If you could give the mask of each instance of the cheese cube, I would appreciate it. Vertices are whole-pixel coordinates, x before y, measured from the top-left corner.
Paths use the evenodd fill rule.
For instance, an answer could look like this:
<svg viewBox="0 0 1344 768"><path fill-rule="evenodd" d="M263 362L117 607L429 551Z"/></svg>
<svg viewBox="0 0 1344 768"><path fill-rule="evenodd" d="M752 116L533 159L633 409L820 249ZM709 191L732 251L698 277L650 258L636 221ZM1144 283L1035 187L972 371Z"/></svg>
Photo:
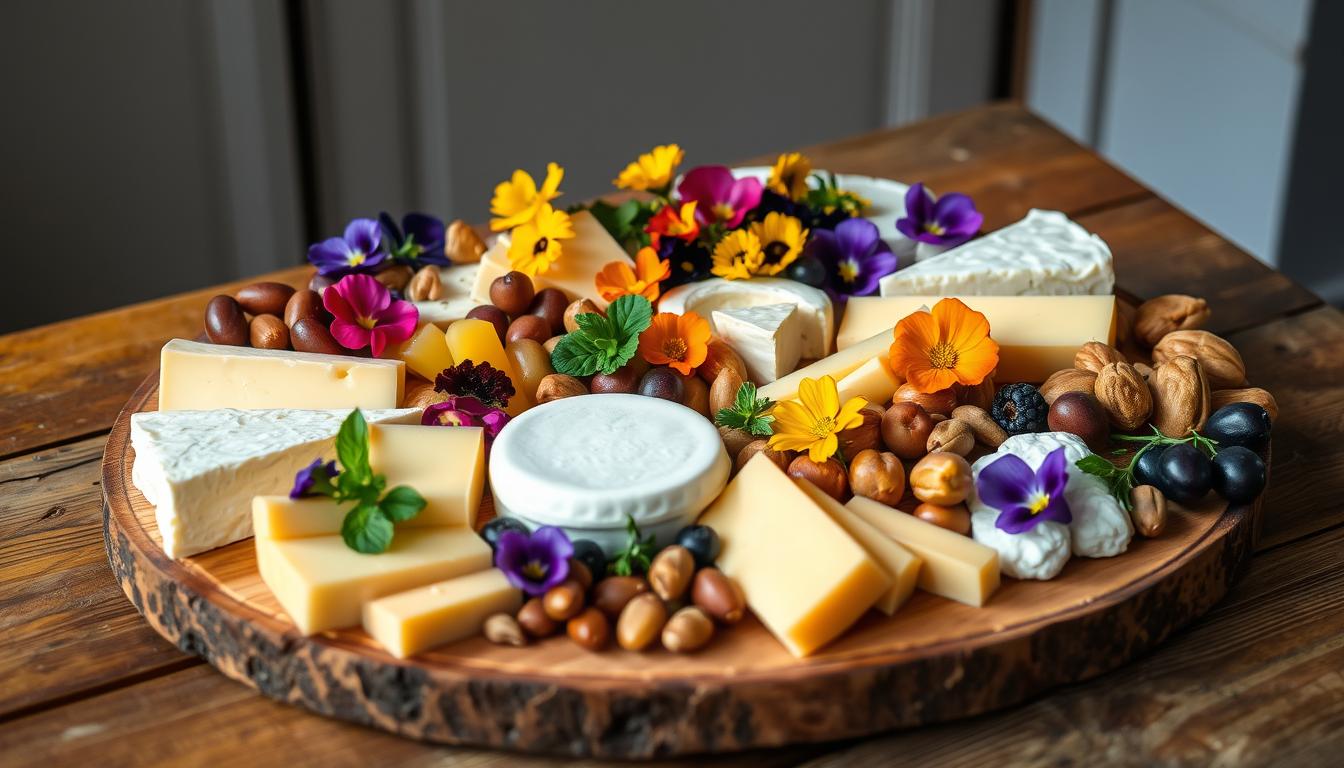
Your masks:
<svg viewBox="0 0 1344 768"><path fill-rule="evenodd" d="M406 526L474 526L483 491L485 475L485 452L482 428L409 425L370 425L369 430L369 457L372 470L386 477L388 490L402 484L413 488L425 498L427 505L417 516L402 524Z"/></svg>
<svg viewBox="0 0 1344 768"><path fill-rule="evenodd" d="M595 277L606 265L617 260L633 266L633 260L611 236L596 218L586 211L578 211L570 216L575 238L561 240L562 255L547 271L532 278L535 289L556 288L564 292L571 301L585 298L591 300L600 308L605 309L609 302L601 297L596 288ZM511 270L508 255L508 238L501 236L483 256L471 298L479 304L490 304L489 289L493 280Z"/></svg>
<svg viewBox="0 0 1344 768"><path fill-rule="evenodd" d="M712 313L712 322L719 336L742 357L752 381L758 384L766 384L794 370L801 356L801 341L802 321L795 304L775 304L751 307L717 310Z"/></svg>
<svg viewBox="0 0 1344 768"><path fill-rule="evenodd" d="M252 523L253 535L258 539L282 540L335 535L339 534L345 516L354 504L339 505L326 496L292 499L286 495L259 495L252 498Z"/></svg>
<svg viewBox="0 0 1344 768"><path fill-rule="evenodd" d="M806 657L841 634L893 587L893 578L821 508L765 455L751 459L698 521L715 529L723 543L717 566L741 586L751 610L794 656Z"/></svg>
<svg viewBox="0 0 1344 768"><path fill-rule="evenodd" d="M479 633L486 619L496 613L514 614L522 605L521 592L509 582L501 571L492 568L373 600L365 605L363 615L363 628L390 653L399 658L405 658L431 648L465 639Z"/></svg>
<svg viewBox="0 0 1344 768"><path fill-rule="evenodd" d="M915 589L922 561L910 551L883 533L852 511L808 481L799 479L794 481L809 497L867 551L870 556L886 571L893 581L891 588L879 598L874 607L887 615L891 615L908 600Z"/></svg>
<svg viewBox="0 0 1344 768"><path fill-rule="evenodd" d="M443 331L432 323L425 322L412 337L399 344L389 347L388 358L402 360L412 372L431 382L445 369L453 365L453 360L448 348Z"/></svg>
<svg viewBox="0 0 1344 768"><path fill-rule="evenodd" d="M392 409L398 406L403 386L404 364L399 360L387 360L219 345L174 339L162 347L159 392L159 410L262 409L332 409L341 408Z"/></svg>
<svg viewBox="0 0 1344 768"><path fill-rule="evenodd" d="M525 391L523 380L515 368L511 359L506 353L493 324L479 319L464 319L452 323L445 332L446 343L453 359L459 363L469 361L477 363L485 362L507 374L516 390L505 411L511 416L515 416L533 405L533 394Z"/></svg>
<svg viewBox="0 0 1344 768"><path fill-rule="evenodd" d="M473 531L463 528L437 529L398 529L388 550L379 554L362 554L349 548L339 534L280 540L255 538L257 565L263 580L302 633L307 634L359 625L364 604L374 599L491 567L491 548Z"/></svg>
<svg viewBox="0 0 1344 768"><path fill-rule="evenodd" d="M916 554L923 562L919 573L918 586L925 591L973 606L983 606L1000 584L1000 571L997 551L962 535L934 525L865 497L855 496L846 506L859 517Z"/></svg>
<svg viewBox="0 0 1344 768"><path fill-rule="evenodd" d="M838 382L852 372L876 358L887 359L893 339L892 332L888 330L815 362L760 388L759 395L779 401L796 399L800 382L805 378L817 379L828 374Z"/></svg>
<svg viewBox="0 0 1344 768"><path fill-rule="evenodd" d="M888 364L888 356L884 354L873 358L839 380L837 386L840 402L843 403L854 397L864 397L870 404L885 405L892 397L901 382L901 378L894 374Z"/></svg>

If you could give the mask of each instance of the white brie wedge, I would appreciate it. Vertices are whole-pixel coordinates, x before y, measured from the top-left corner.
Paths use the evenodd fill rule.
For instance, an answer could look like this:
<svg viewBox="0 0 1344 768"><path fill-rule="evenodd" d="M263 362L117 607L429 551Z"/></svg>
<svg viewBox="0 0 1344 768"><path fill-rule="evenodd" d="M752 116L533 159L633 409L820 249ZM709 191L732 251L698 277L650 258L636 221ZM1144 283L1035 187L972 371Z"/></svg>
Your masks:
<svg viewBox="0 0 1344 768"><path fill-rule="evenodd" d="M801 356L801 319L796 304L773 304L753 307L719 310L712 312L712 321L720 337L742 357L752 382L761 385L769 383L795 370Z"/></svg>
<svg viewBox="0 0 1344 768"><path fill-rule="evenodd" d="M835 316L830 298L821 290L793 280L778 278L760 277L747 280L729 280L713 278L676 287L666 293L659 302L658 311L682 314L690 310L709 320L714 331L720 333L713 318L715 311L747 308L765 305L792 304L797 308L801 341L800 353L803 358L818 359L829 355L835 332Z"/></svg>

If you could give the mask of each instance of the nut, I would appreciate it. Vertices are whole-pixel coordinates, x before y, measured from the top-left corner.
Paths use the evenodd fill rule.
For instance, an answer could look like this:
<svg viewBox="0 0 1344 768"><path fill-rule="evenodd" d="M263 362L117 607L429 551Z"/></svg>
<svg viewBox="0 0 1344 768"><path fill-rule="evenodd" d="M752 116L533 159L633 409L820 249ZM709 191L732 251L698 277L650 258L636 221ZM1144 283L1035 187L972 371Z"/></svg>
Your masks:
<svg viewBox="0 0 1344 768"><path fill-rule="evenodd" d="M695 573L695 561L689 550L679 545L671 545L660 551L651 562L648 574L648 581L655 595L667 601L679 600L686 592Z"/></svg>
<svg viewBox="0 0 1344 768"><path fill-rule="evenodd" d="M444 293L438 267L433 265L423 267L414 274L406 288L405 297L412 301L431 301L440 299Z"/></svg>
<svg viewBox="0 0 1344 768"><path fill-rule="evenodd" d="M928 455L915 464L911 469L908 480L912 491L919 500L943 506L951 506L962 503L968 494L971 486L972 475L970 466L963 457L954 453L940 451Z"/></svg>
<svg viewBox="0 0 1344 768"><path fill-rule="evenodd" d="M376 280L390 290L404 291L412 277L413 273L411 267L401 264L397 264L383 269L373 275Z"/></svg>
<svg viewBox="0 0 1344 768"><path fill-rule="evenodd" d="M1148 419L1154 407L1148 384L1128 362L1107 363L1097 375L1094 395L1105 411L1112 425L1123 430L1133 430L1143 425Z"/></svg>
<svg viewBox="0 0 1344 768"><path fill-rule="evenodd" d="M1166 498L1157 488L1147 485L1141 485L1131 489L1130 496L1131 506L1130 515L1136 530L1145 537L1157 537L1164 531L1168 518Z"/></svg>
<svg viewBox="0 0 1344 768"><path fill-rule="evenodd" d="M649 584L645 579L633 576L610 576L598 582L593 589L592 604L604 613L613 618L618 617L628 602L637 595L649 592Z"/></svg>
<svg viewBox="0 0 1344 768"><path fill-rule="evenodd" d="M955 408L951 415L953 419L963 422L969 427L976 440L987 447L997 449L1008 437L1006 431L996 422L985 409L975 405L963 405Z"/></svg>
<svg viewBox="0 0 1344 768"><path fill-rule="evenodd" d="M254 316L249 327L249 336L252 347L260 349L282 350L289 348L290 340L290 331L281 318L267 313Z"/></svg>
<svg viewBox="0 0 1344 768"><path fill-rule="evenodd" d="M832 457L821 463L815 462L804 452L792 460L788 467L787 472L790 477L809 481L825 493L838 501L843 502L848 490L848 482L846 470L838 460Z"/></svg>
<svg viewBox="0 0 1344 768"><path fill-rule="evenodd" d="M607 616L595 608L588 608L569 620L566 626L567 633L571 640L586 650L593 651L601 651L609 642L611 633L610 626Z"/></svg>
<svg viewBox="0 0 1344 768"><path fill-rule="evenodd" d="M946 506L925 502L918 505L913 512L914 516L927 522L962 535L970 535L971 525L970 513L964 503Z"/></svg>
<svg viewBox="0 0 1344 768"><path fill-rule="evenodd" d="M735 470L740 471L746 463L758 453L763 453L783 471L787 471L790 465L791 457L787 451L779 451L769 448L767 439L757 439L746 445L738 452L735 462Z"/></svg>
<svg viewBox="0 0 1344 768"><path fill-rule="evenodd" d="M1135 369L1140 375L1140 376L1146 380L1150 379L1154 371L1153 367L1141 362L1133 363Z"/></svg>
<svg viewBox="0 0 1344 768"><path fill-rule="evenodd" d="M1097 372L1072 368L1058 371L1048 377L1038 390L1048 404L1052 404L1060 394L1073 391L1094 394L1095 384L1098 376Z"/></svg>
<svg viewBox="0 0 1344 768"><path fill-rule="evenodd" d="M431 405L445 401L450 395L435 390L432 382L408 376L405 385L405 390L400 407L405 408L418 408L423 409Z"/></svg>
<svg viewBox="0 0 1344 768"><path fill-rule="evenodd" d="M486 249L484 242L471 226L461 219L452 221L448 226L445 235L445 242L444 253L454 264L463 264L479 262Z"/></svg>
<svg viewBox="0 0 1344 768"><path fill-rule="evenodd" d="M1218 390L1211 393L1210 412L1216 411L1223 406L1235 402L1249 402L1263 407L1269 415L1272 421L1278 419L1278 407L1273 395L1264 389L1254 387L1246 388Z"/></svg>
<svg viewBox="0 0 1344 768"><path fill-rule="evenodd" d="M267 281L255 283L244 287L235 293L234 298L247 313L254 315L268 314L279 316L284 314L286 304L296 291L292 286L280 282Z"/></svg>
<svg viewBox="0 0 1344 768"><path fill-rule="evenodd" d="M1211 313L1204 299L1178 294L1169 294L1150 299L1139 306L1135 313L1133 332L1134 338L1145 346L1152 347L1158 343L1168 334L1174 331L1199 329L1206 323Z"/></svg>
<svg viewBox="0 0 1344 768"><path fill-rule="evenodd" d="M758 439L753 434L741 429L723 426L719 426L718 430L724 443L728 456L736 456L749 444Z"/></svg>
<svg viewBox="0 0 1344 768"><path fill-rule="evenodd" d="M716 414L722 409L732 407L743 380L735 370L726 366L721 368L718 374L712 381L709 396L711 414Z"/></svg>
<svg viewBox="0 0 1344 768"><path fill-rule="evenodd" d="M593 574L586 564L574 557L570 557L568 561L569 567L569 577L578 582L585 593L591 588L594 580Z"/></svg>
<svg viewBox="0 0 1344 768"><path fill-rule="evenodd" d="M1176 438L1185 437L1193 430L1202 429L1209 415L1210 393L1209 386L1198 360L1185 356L1177 356L1158 367L1148 383L1152 393L1152 410L1151 419L1154 426L1166 436Z"/></svg>
<svg viewBox="0 0 1344 768"><path fill-rule="evenodd" d="M940 451L953 453L962 456L968 455L975 445L975 436L968 424L954 418L942 421L935 425L926 444L927 450L931 453Z"/></svg>
<svg viewBox="0 0 1344 768"><path fill-rule="evenodd" d="M741 620L746 610L745 596L739 585L715 567L706 567L696 573L691 590L691 598L694 605L702 609L705 613L724 624L734 624Z"/></svg>
<svg viewBox="0 0 1344 768"><path fill-rule="evenodd" d="M870 404L861 409L859 415L864 419L860 425L840 431L837 435L841 455L848 457L856 456L859 452L870 449L877 449L881 447L881 426L885 410L879 406Z"/></svg>
<svg viewBox="0 0 1344 768"><path fill-rule="evenodd" d="M913 384L906 382L898 387L893 396L893 405L897 402L913 402L918 404L929 413L949 414L957 405L955 392L950 388L931 393L920 393Z"/></svg>
<svg viewBox="0 0 1344 768"><path fill-rule="evenodd" d="M634 597L620 613L616 626L617 643L624 649L632 651L642 651L658 638L667 620L667 610L663 600L654 594L644 593Z"/></svg>
<svg viewBox="0 0 1344 768"><path fill-rule="evenodd" d="M574 377L564 374L549 374L542 379L538 386L536 394L536 400L538 404L546 403L563 398L588 394L588 389L582 382Z"/></svg>
<svg viewBox="0 0 1344 768"><path fill-rule="evenodd" d="M491 643L521 647L527 644L527 639L518 621L512 616L506 613L497 613L488 617L483 624L483 634Z"/></svg>
<svg viewBox="0 0 1344 768"><path fill-rule="evenodd" d="M291 327L301 318L310 317L320 322L325 321L329 316L322 302L321 298L316 292L309 289L304 289L295 292L287 302L284 309L283 318L286 325Z"/></svg>
<svg viewBox="0 0 1344 768"><path fill-rule="evenodd" d="M1200 330L1179 330L1167 334L1153 347L1153 361L1160 364L1182 355L1198 360L1212 390L1244 387L1246 383L1245 365L1239 353L1229 342L1209 332Z"/></svg>
<svg viewBox="0 0 1344 768"><path fill-rule="evenodd" d="M868 449L860 452L851 459L849 470L849 480L851 489L855 495L866 497L894 507L902 497L905 487L905 471L898 456L892 453Z"/></svg>
<svg viewBox="0 0 1344 768"><path fill-rule="evenodd" d="M290 341L294 351L309 352L327 354L346 354L350 352L337 343L324 322L319 319L311 317L301 317L290 327Z"/></svg>
<svg viewBox="0 0 1344 768"><path fill-rule="evenodd" d="M565 621L579 614L584 609L584 598L585 592L579 582L574 579L568 579L547 591L542 598L542 603L546 616L555 621Z"/></svg>
<svg viewBox="0 0 1344 768"><path fill-rule="evenodd" d="M1107 364L1115 362L1127 362L1125 356L1118 350L1104 343L1092 341L1084 343L1075 355L1074 364L1076 369L1085 370L1097 373Z"/></svg>
<svg viewBox="0 0 1344 768"><path fill-rule="evenodd" d="M667 622L663 629L661 636L662 643L667 650L677 653L689 653L700 649L712 639L714 632L714 624L704 611L694 606L687 606L677 611Z"/></svg>
<svg viewBox="0 0 1344 768"><path fill-rule="evenodd" d="M721 339L714 337L708 342L705 361L697 368L697 372L700 377L711 383L716 379L720 370L726 366L731 367L742 381L747 381L749 378L745 364L741 357L734 349Z"/></svg>
<svg viewBox="0 0 1344 768"><path fill-rule="evenodd" d="M887 448L901 458L909 460L917 459L927 454L927 442L935 424L934 419L916 402L894 402L885 412L881 427L882 438Z"/></svg>
<svg viewBox="0 0 1344 768"><path fill-rule="evenodd" d="M566 332L573 332L579 328L576 318L578 314L604 314L595 303L588 299L580 299L569 304L564 311L562 318L563 327Z"/></svg>
<svg viewBox="0 0 1344 768"><path fill-rule="evenodd" d="M970 386L954 384L952 388L955 394L958 405L968 405L975 406L987 411L992 405L996 393L993 378L987 377L978 385Z"/></svg>
<svg viewBox="0 0 1344 768"><path fill-rule="evenodd" d="M560 626L545 613L542 597L533 597L523 604L516 617L519 625L529 636L540 639L554 635Z"/></svg>
<svg viewBox="0 0 1344 768"><path fill-rule="evenodd" d="M1118 300L1116 304L1116 343L1121 347L1132 343L1134 335L1134 322L1137 310L1134 305L1124 300Z"/></svg>
<svg viewBox="0 0 1344 768"><path fill-rule="evenodd" d="M247 346L249 342L249 325L242 308L233 297L225 295L217 295L208 302L204 315L205 333L211 343L220 345Z"/></svg>

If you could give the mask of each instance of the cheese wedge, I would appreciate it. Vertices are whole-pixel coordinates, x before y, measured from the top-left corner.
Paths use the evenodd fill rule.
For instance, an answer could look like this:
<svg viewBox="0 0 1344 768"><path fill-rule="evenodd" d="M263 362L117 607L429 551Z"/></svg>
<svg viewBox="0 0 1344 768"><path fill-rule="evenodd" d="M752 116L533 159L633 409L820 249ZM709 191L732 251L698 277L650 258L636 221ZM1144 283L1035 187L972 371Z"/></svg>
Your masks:
<svg viewBox="0 0 1344 768"><path fill-rule="evenodd" d="M659 301L658 311L682 314L691 311L711 321L711 331L719 332L712 317L716 311L791 303L796 306L800 324L800 355L805 358L820 358L829 355L835 331L834 309L830 299L824 291L793 280L782 278L758 277L750 280L729 280L713 278L681 285L666 292Z"/></svg>
<svg viewBox="0 0 1344 768"><path fill-rule="evenodd" d="M869 498L856 496L845 505L859 517L910 550L923 561L919 574L918 586L925 591L973 606L983 606L1000 585L1000 571L997 551L970 538L931 524Z"/></svg>
<svg viewBox="0 0 1344 768"><path fill-rule="evenodd" d="M385 475L388 489L401 485L412 487L426 499L426 506L417 516L403 524L417 526L474 526L485 482L485 448L482 428L409 425L372 425L369 429L369 458L373 472Z"/></svg>
<svg viewBox="0 0 1344 768"><path fill-rule="evenodd" d="M603 310L609 303L596 290L595 278L606 264L619 260L633 266L633 260L588 211L580 211L570 215L575 237L561 241L562 255L547 271L532 278L535 289L554 288L562 290L571 301L585 298L590 300ZM510 239L505 234L483 255L471 295L472 300L478 304L490 304L489 287L494 280L511 270L508 254Z"/></svg>
<svg viewBox="0 0 1344 768"><path fill-rule="evenodd" d="M717 310L712 313L713 325L719 336L742 357L752 381L758 385L771 382L795 369L801 356L801 318L794 304L773 304L753 307Z"/></svg>
<svg viewBox="0 0 1344 768"><path fill-rule="evenodd" d="M363 606L372 599L490 568L492 555L490 548L474 531L462 528L440 529L398 529L388 550L379 554L362 554L349 548L339 534L282 540L255 538L258 568L263 580L302 633L309 634L361 624Z"/></svg>
<svg viewBox="0 0 1344 768"><path fill-rule="evenodd" d="M388 348L387 357L402 360L410 371L427 380L433 382L439 373L454 364L443 332L436 324L425 322L412 337L401 343Z"/></svg>
<svg viewBox="0 0 1344 768"><path fill-rule="evenodd" d="M506 353L493 324L483 320L470 318L453 322L444 333L449 352L456 362L472 361L478 363L485 362L506 374L514 385L515 393L510 399L506 411L511 416L516 416L533 405L533 397L523 385L523 380L515 368L512 359Z"/></svg>
<svg viewBox="0 0 1344 768"><path fill-rule="evenodd" d="M836 383L840 402L843 403L854 397L863 397L871 404L884 405L891 399L902 380L890 370L887 355L873 358L842 378Z"/></svg>
<svg viewBox="0 0 1344 768"><path fill-rule="evenodd" d="M892 589L893 579L874 558L768 458L758 455L749 461L698 521L716 530L723 544L717 566L742 587L749 608L794 656L808 656L847 630L857 619Z"/></svg>
<svg viewBox="0 0 1344 768"><path fill-rule="evenodd" d="M828 374L838 382L875 358L886 362L893 339L892 332L888 330L797 370L760 388L759 395L779 401L796 399L800 382L805 378L817 379Z"/></svg>
<svg viewBox="0 0 1344 768"><path fill-rule="evenodd" d="M400 361L219 345L174 339L162 347L158 410L263 409L292 408L322 409L343 408L390 409L398 406L404 382L404 364Z"/></svg>
<svg viewBox="0 0 1344 768"><path fill-rule="evenodd" d="M465 639L480 633L486 619L496 613L514 614L522 605L521 591L509 583L501 571L492 568L380 598L366 604L363 613L363 628L390 653L399 658L405 658L431 648Z"/></svg>

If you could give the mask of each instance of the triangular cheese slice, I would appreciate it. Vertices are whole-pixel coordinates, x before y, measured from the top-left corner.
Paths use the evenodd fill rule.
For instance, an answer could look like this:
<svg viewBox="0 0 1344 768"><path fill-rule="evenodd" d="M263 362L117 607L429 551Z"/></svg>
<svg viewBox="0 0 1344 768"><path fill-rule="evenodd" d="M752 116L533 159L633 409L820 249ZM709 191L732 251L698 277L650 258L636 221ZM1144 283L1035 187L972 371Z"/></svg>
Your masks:
<svg viewBox="0 0 1344 768"><path fill-rule="evenodd" d="M717 334L742 357L751 379L758 384L767 384L794 370L801 358L801 319L795 304L773 304L741 308L716 310L711 315Z"/></svg>

